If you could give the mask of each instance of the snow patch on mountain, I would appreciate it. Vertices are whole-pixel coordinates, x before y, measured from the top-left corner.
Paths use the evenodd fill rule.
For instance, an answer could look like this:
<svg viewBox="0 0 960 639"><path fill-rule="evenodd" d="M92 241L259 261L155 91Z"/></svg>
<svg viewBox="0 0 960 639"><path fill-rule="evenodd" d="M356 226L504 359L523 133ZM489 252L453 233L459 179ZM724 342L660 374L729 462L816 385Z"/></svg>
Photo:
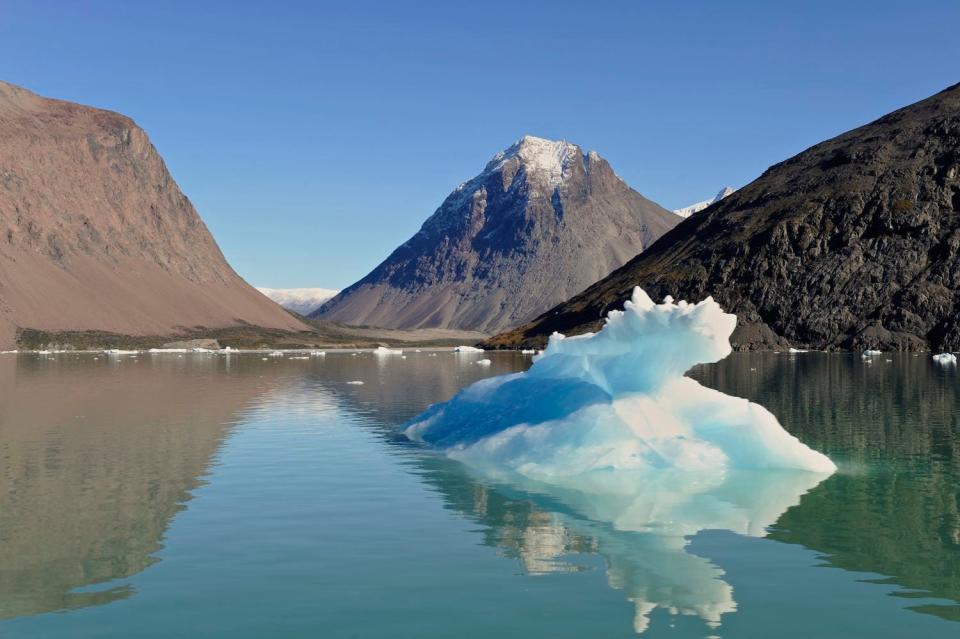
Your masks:
<svg viewBox="0 0 960 639"><path fill-rule="evenodd" d="M525 168L528 174L538 174L546 178L547 183L551 186L558 186L562 183L565 171L572 159L578 156L579 146L563 140L558 141L550 140L529 135L525 135L507 149L497 153L487 166L486 171L498 170L511 160L517 158Z"/></svg>
<svg viewBox="0 0 960 639"><path fill-rule="evenodd" d="M257 287L260 292L283 307L302 315L307 315L316 310L324 303L339 293L339 290L320 288L275 288Z"/></svg>
<svg viewBox="0 0 960 639"><path fill-rule="evenodd" d="M718 192L716 196L712 199L699 202L693 204L673 211L677 215L686 218L729 196L735 192L733 188L726 186Z"/></svg>

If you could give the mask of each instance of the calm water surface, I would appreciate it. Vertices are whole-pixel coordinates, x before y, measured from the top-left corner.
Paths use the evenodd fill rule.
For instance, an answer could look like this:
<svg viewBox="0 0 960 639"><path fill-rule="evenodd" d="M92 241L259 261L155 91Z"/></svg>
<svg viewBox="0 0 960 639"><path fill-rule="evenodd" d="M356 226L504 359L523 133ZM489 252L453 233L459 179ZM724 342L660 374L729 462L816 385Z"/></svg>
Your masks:
<svg viewBox="0 0 960 639"><path fill-rule="evenodd" d="M263 358L259 355L0 355L0 636L14 638L83 637L633 637L959 637L960 625L960 380L955 369L936 366L928 356L882 356L865 365L858 355L744 354L690 373L708 386L757 401L773 411L789 431L834 458L842 470L822 483L780 481L771 475L714 490L724 496L677 504L670 486L641 487L606 504L480 478L461 466L405 441L397 432L401 423L480 377L525 369L530 359L517 353L492 354L488 369L475 365L476 355L408 353L406 358L330 352L322 359ZM643 520L688 530L685 539L631 527L641 506Z"/></svg>

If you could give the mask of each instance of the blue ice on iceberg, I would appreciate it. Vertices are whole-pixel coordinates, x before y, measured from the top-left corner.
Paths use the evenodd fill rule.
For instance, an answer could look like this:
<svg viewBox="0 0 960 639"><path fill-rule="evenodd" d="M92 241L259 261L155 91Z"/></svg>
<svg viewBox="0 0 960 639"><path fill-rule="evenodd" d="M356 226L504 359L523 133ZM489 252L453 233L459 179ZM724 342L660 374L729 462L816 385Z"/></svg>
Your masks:
<svg viewBox="0 0 960 639"><path fill-rule="evenodd" d="M611 311L601 331L568 338L556 332L528 371L481 380L461 391L446 403L434 405L407 425L406 435L444 450L448 455L469 464L557 486L578 487L599 482L613 491L653 472L776 469L831 473L837 469L832 461L786 432L774 416L762 406L705 387L683 374L696 364L717 362L731 353L729 338L736 325L736 316L725 313L711 297L695 304L667 299L658 305L638 286L622 311Z"/></svg>

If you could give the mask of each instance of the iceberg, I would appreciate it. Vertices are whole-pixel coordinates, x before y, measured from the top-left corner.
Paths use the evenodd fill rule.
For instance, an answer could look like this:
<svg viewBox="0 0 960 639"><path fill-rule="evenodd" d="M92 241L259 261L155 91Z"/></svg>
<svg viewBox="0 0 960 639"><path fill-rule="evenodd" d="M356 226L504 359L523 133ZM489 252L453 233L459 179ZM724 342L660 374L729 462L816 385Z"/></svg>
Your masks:
<svg viewBox="0 0 960 639"><path fill-rule="evenodd" d="M638 286L622 311L611 311L601 331L568 338L556 332L528 371L485 379L468 386L446 403L433 405L406 425L405 435L436 447L468 465L486 468L499 476L507 474L552 485L582 489L586 485L616 491L666 470L689 472L773 469L831 473L837 468L827 456L806 446L784 430L772 413L757 404L704 387L683 374L696 364L717 362L731 353L729 338L736 325L736 316L724 312L711 297L695 304L667 299L658 305Z"/></svg>
<svg viewBox="0 0 960 639"><path fill-rule="evenodd" d="M375 355L380 356L398 355L402 355L403 351L399 349L392 349L382 346L378 346L373 352Z"/></svg>
<svg viewBox="0 0 960 639"><path fill-rule="evenodd" d="M944 365L957 365L957 358L955 354L951 353L941 353L933 355L932 359L939 364Z"/></svg>
<svg viewBox="0 0 960 639"><path fill-rule="evenodd" d="M457 353L479 353L484 352L483 349L471 346L465 345L456 346L453 350Z"/></svg>

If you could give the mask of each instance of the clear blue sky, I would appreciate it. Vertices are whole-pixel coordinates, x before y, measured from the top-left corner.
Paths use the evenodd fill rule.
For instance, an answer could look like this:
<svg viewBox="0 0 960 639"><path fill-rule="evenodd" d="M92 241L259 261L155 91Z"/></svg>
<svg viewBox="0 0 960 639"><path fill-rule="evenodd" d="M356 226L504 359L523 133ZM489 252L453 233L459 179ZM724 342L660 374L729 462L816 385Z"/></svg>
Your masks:
<svg viewBox="0 0 960 639"><path fill-rule="evenodd" d="M473 2L57 2L0 0L0 77L43 94L124 112L145 128L237 270L256 286L344 286L360 278L417 230L454 186L480 171L490 156L525 133L569 140L600 152L632 187L670 209L710 196L724 185L742 186L773 164L813 144L960 81L960 1L721 2L717 1Z"/></svg>

